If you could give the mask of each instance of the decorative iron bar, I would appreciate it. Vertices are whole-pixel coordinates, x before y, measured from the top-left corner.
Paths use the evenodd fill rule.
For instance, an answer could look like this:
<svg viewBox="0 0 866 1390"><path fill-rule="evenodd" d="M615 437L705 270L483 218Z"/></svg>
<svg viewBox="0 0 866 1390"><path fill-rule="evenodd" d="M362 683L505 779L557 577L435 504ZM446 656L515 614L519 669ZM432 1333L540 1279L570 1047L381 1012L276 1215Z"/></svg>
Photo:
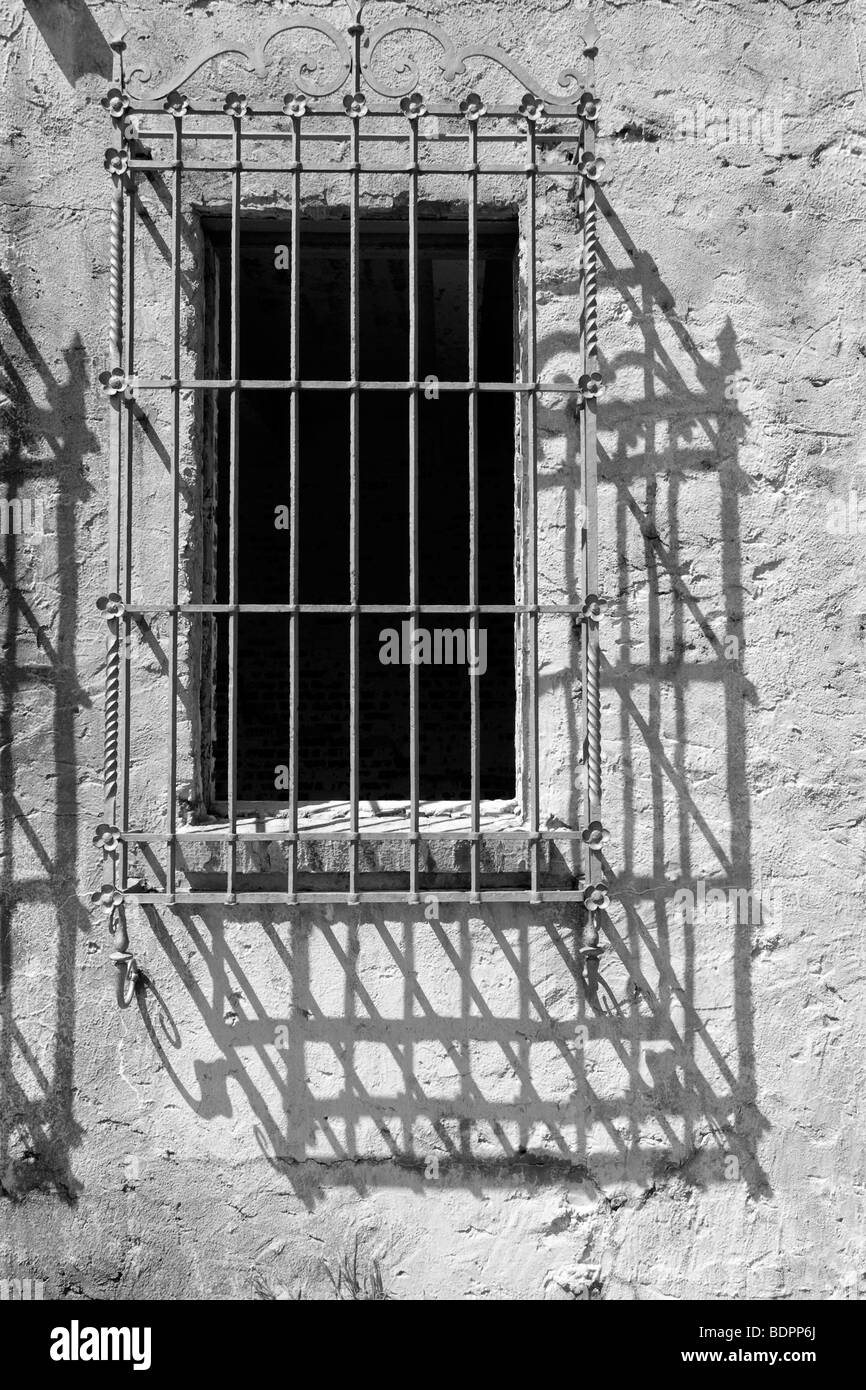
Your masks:
<svg viewBox="0 0 866 1390"><path fill-rule="evenodd" d="M91 899L104 913L113 942L111 958L116 968L116 996L119 1007L129 1007L140 979L138 965L130 948L126 912L127 898L141 885L126 878L127 848L116 821L126 825L126 818L117 814L121 727L121 643L127 621L121 593L120 543L123 525L123 435L122 400L128 379L121 364L123 345L124 155L106 151L106 167L113 181L110 221L109 276L108 369L102 380L110 402L109 458L109 496L110 502L108 564L109 593L96 601L107 625L104 710L104 820L95 829L94 841L103 851L103 883ZM116 123L124 114L126 101L117 97L123 89L123 31L112 40L114 85L105 102ZM128 764L124 745L124 770Z"/></svg>
<svg viewBox="0 0 866 1390"><path fill-rule="evenodd" d="M108 368L103 379L111 403L109 591L99 604L107 623L104 775L105 819L95 834L104 856L105 882L97 895L117 940L118 998L125 1005L133 997L139 972L128 944L126 904L421 903L420 845L429 842L468 844L468 889L430 888L441 901L581 903L589 913L588 956L598 954L594 913L607 904L602 847L608 835L602 826L597 517L598 276L596 183L603 163L596 154L595 25L583 28L583 74L569 67L558 75L558 92L541 87L521 62L492 44L457 47L437 24L394 19L366 33L357 4L345 36L317 15L296 15L272 23L256 46L218 45L200 52L169 79L154 84L140 67L124 73L122 34L115 39L114 83L103 103L114 121L117 142L104 159L111 178ZM418 670L412 661L409 672L409 798L406 829L367 829L361 819L359 698L361 617L375 613L404 614L413 620L432 612L464 614L477 651L479 620L486 614L513 615L525 661L524 819L515 829L486 829L481 795L480 714L477 681L470 680L470 787L468 830L425 829L420 787ZM437 381L437 391L464 393L467 406L468 478L468 604L421 603L419 588L419 402L426 383L419 378L419 178L424 174L460 176L466 191L468 356L467 380ZM345 615L349 622L349 830L304 828L299 800L298 711L300 620L303 614ZM238 793L238 667L240 619L250 613L288 615L288 795L278 830L245 832ZM240 603L238 577L241 392L275 390L288 393L289 603ZM300 603L298 562L301 395L321 390L347 394L350 524L348 603ZM360 399L363 391L405 392L408 408L408 603L362 604L359 583L359 497ZM178 826L179 622L194 615L226 618L228 630L227 816L223 827ZM204 391L229 392L228 602L183 602L180 589L181 396ZM255 172L286 174L290 238L289 378L243 379L240 346L242 180ZM342 175L349 184L349 378L341 381L300 377L302 174ZM361 379L359 297L361 177L366 173L406 176L409 329L405 381ZM191 378L183 373L181 267L184 176L216 170L230 177L230 336L228 377ZM482 603L479 590L478 409L481 393L509 393L520 408L525 440L525 523L520 543L522 594L513 604ZM525 299L518 380L479 381L479 179L512 175L524 180L522 218ZM547 614L567 616L581 629L582 828L542 825L539 705L539 620ZM580 224L580 377L575 385L539 377L536 272L538 182L563 175L575 182ZM546 390L569 399L579 418L581 511L580 603L539 602L538 551L539 398ZM167 795L164 832L146 834L130 825L130 662L120 660L133 622L168 619ZM147 392L170 393L170 593L167 601L135 603L131 591L132 466L135 413ZM171 196L171 377L148 376L135 357L135 224L138 180L165 173ZM222 103L192 103L182 89L208 63L227 54L266 82L271 40L294 31L312 31L331 46L331 65L299 63L292 92L278 105L229 91ZM527 88L519 105L487 105L476 92L447 103L424 100L415 62L406 56L391 80L382 70L382 46L404 30L440 45L439 67L449 83L466 74L468 61L496 64ZM224 890L204 891L179 885L178 848L180 843L217 842L227 847ZM238 847L257 843L281 846L287 854L284 889L250 892L240 881ZM405 880L400 889L363 886L361 847L397 839L409 847ZM302 881L300 849L308 841L348 845L348 890ZM519 842L528 849L528 886L482 883L482 848ZM581 860L566 887L543 884L542 849L559 841L573 845ZM162 846L164 890L128 878L130 853ZM335 124L315 127L307 138L316 144L341 141L348 162L304 161L305 125L312 114ZM228 144L229 161L184 158L190 141ZM270 140L289 150L286 163L261 163L247 152ZM368 148L403 146L406 160L365 163ZM445 166L424 161L431 140L458 152ZM447 116L464 124L429 135L421 129L427 116ZM144 148L144 140L170 146L167 158ZM511 160L495 154L505 144Z"/></svg>

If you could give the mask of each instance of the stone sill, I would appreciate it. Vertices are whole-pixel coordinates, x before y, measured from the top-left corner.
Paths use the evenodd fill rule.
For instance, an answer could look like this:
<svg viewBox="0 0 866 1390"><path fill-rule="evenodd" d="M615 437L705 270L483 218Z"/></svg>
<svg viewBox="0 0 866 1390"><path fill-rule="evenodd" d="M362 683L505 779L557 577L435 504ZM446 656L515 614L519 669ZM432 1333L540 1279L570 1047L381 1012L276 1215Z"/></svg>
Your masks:
<svg viewBox="0 0 866 1390"><path fill-rule="evenodd" d="M298 827L301 832L320 831L323 837L349 834L351 804L347 801L299 803ZM395 801L363 801L359 803L359 830L405 837L409 830L410 802ZM471 803L466 801L420 802L419 809L419 829L421 834L437 832L471 833ZM284 802L238 802L237 833L279 834L289 829L289 812ZM528 833L527 822L516 800L481 801L480 823L482 832ZM202 823L184 825L177 834L204 839L209 833L217 835L229 831L226 803L217 803L213 814Z"/></svg>
<svg viewBox="0 0 866 1390"><path fill-rule="evenodd" d="M419 809L419 875L424 887L462 888L470 870L471 804L463 801L423 803ZM299 885L342 891L347 881L351 848L349 841L349 802L309 803L299 807L298 829L306 834L298 847ZM239 804L237 822L237 888L252 891L284 890L290 849L284 842L251 839L253 835L278 835L288 830L288 814L284 803ZM359 807L359 829L382 837L359 845L359 871L368 887L400 887L409 867L409 807L407 802L366 802ZM529 872L528 826L516 800L484 802L481 806L481 832L486 835L507 834L514 838L481 840L480 871L484 887L521 887ZM184 825L177 833L178 887L195 891L221 891L229 857L225 838L229 822L216 814L203 823ZM579 851L572 841L541 844L540 867L545 887L564 887L576 881ZM448 838L432 839L427 836L444 832Z"/></svg>

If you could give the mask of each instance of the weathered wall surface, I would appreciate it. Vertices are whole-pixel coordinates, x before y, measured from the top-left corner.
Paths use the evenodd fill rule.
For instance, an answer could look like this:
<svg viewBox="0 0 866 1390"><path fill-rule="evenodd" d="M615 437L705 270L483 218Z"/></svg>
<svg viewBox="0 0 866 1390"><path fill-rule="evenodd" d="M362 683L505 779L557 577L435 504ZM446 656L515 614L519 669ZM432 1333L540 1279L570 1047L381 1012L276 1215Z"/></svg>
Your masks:
<svg viewBox="0 0 866 1390"><path fill-rule="evenodd" d="M864 1288L862 1119L864 572L866 478L863 142L866 130L863 3L599 4L600 149L609 163L602 227L601 567L606 595L604 729L607 851L615 884L597 995L581 981L576 921L547 910L455 911L432 923L398 912L138 914L133 940L154 989L125 1014L116 1010L104 923L87 909L101 869L90 836L101 815L101 670L105 633L94 603L105 587L107 409L96 378L106 364L108 180L101 159L112 132L99 102L109 82L115 6L72 0L48 7L13 0L2 8L2 461L5 494L44 501L47 533L5 536L1 764L4 814L0 954L0 1276L43 1278L52 1295L249 1296L255 1286L326 1293L324 1271L359 1239L363 1267L378 1258L387 1288L410 1297L578 1297L590 1279L600 1297L849 1296ZM422 8L463 40L491 38L545 75L579 54L580 9L564 2L443 4ZM235 34L246 40L290 5L154 3L122 7L131 59L167 73L189 52ZM567 373L571 248L553 199L539 247L543 363ZM546 515L541 575L560 574L565 518ZM569 424L547 403L543 457L558 466ZM151 746L160 748L159 654L150 652ZM559 713L565 772L571 767L566 699ZM404 9L371 3L367 24ZM142 334L165 344L167 330L155 320ZM342 6L310 5L345 26Z"/></svg>

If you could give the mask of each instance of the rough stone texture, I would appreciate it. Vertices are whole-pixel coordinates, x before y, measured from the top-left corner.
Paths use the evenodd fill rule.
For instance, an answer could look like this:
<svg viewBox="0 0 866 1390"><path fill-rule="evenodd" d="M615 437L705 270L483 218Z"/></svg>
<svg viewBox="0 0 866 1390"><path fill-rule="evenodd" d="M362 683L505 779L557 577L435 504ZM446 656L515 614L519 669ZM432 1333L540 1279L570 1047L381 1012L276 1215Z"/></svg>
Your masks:
<svg viewBox="0 0 866 1390"><path fill-rule="evenodd" d="M416 921L407 913L148 915L132 923L135 944L156 991L126 1013L116 1011L105 929L85 907L100 870L89 839L100 814L103 629L93 603L105 587L107 410L95 379L105 364L108 190L102 164L114 5L11 3L0 14L3 119L2 246L4 479L12 492L46 503L46 537L6 537L2 732L3 876L0 930L0 1274L44 1279L50 1295L328 1295L324 1271L355 1245L398 1297L849 1297L864 1290L862 1113L863 861L863 530L854 493L866 494L864 422L864 8L863 3L600 4L601 149L610 165L603 239L602 573L608 608L603 710L609 857L616 884L597 996L580 983L574 920L517 908ZM473 3L422 6L463 38L490 35L540 73L556 72L577 48L581 10L563 1ZM161 72L217 36L250 35L290 5L164 3L125 5L130 51ZM569 350L553 332L574 275L572 248L553 196L540 235L543 364L570 373ZM138 740L143 795L160 805L146 766L160 748L159 657L151 652L151 708ZM564 551L555 512L543 519L542 576L559 585ZM565 722L558 770L554 719L547 718L545 785L574 770ZM550 408L544 459L565 458L567 424ZM759 912L729 910L735 890L759 892ZM166 324L155 317L139 341L166 346ZM701 879L726 896L688 907ZM720 122L735 112L738 137L720 141ZM369 23L403 7L371 3ZM568 671L554 643L549 673Z"/></svg>

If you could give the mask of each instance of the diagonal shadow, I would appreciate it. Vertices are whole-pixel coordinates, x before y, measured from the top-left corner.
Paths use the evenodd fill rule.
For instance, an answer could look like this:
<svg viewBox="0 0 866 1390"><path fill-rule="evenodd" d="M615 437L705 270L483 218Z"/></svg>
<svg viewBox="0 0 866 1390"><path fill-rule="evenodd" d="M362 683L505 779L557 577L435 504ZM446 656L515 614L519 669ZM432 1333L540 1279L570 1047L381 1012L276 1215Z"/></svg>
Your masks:
<svg viewBox="0 0 866 1390"><path fill-rule="evenodd" d="M97 440L83 424L89 384L86 349L77 334L64 353L66 380L57 380L50 370L22 320L7 277L0 274L3 339L0 354L6 400L3 416L2 474L7 498L50 479L54 487L55 532L40 536L39 545L53 547L60 581L56 605L41 614L27 536L6 535L0 575L5 590L3 643L5 659L0 667L0 792L3 810L3 853L0 874L0 1193L18 1200L33 1191L53 1191L72 1201L80 1188L70 1170L70 1152L82 1134L72 1112L76 937L92 925L77 897L78 782L76 712L90 703L76 673L75 637L78 608L78 542L75 503L88 495L83 466L84 455L97 449ZM27 1026L16 1017L16 941L26 950L26 932L32 929L30 906L45 902L54 909L54 1022L50 1064L39 1060ZM49 804L34 806L32 780L19 795L16 774L30 775L28 759L20 756L23 718L37 728L43 718L52 733L42 741L34 734L34 753L45 760ZM27 382L34 379L46 404L37 406ZM39 875L18 871L18 861L39 866Z"/></svg>
<svg viewBox="0 0 866 1390"><path fill-rule="evenodd" d="M94 75L109 81L112 76L112 50L95 21L85 0L24 0L25 9L43 39L60 71L73 87L84 75Z"/></svg>
<svg viewBox="0 0 866 1390"><path fill-rule="evenodd" d="M728 993L733 1040L704 1018L697 999L707 933L672 914L669 863L675 859L678 882L689 883L708 857L715 885L753 888L745 756L744 701L755 697L728 651L744 648L738 496L747 484L736 459L746 423L728 389L739 365L733 324L724 322L711 352L702 354L676 315L673 299L647 252L639 251L602 195L610 248L601 252L604 296L623 300L637 332L603 359L600 466L602 510L611 523L610 640L603 669L605 720L614 729L619 776L608 780L609 819L622 831L608 867L618 905L604 922L605 951L597 975L584 968L578 922L565 913L455 910L453 919L400 923L347 910L339 923L324 911L264 909L255 920L274 954L243 957L231 944L244 913L146 909L170 976L213 1043L213 1055L189 1058L172 991L167 1004L150 991L139 1001L151 1039L182 1098L206 1123L233 1114L235 1087L263 1155L310 1207L328 1184L424 1186L432 1153L442 1179L474 1188L530 1170L535 1181L559 1183L564 1173L600 1185L629 1178L646 1185L672 1168L694 1183L722 1181L732 1155L753 1194L767 1189L754 1149L765 1124L756 1103L748 923L739 924L730 939ZM565 516L567 585L579 592L579 422L566 395L541 402L540 427L565 438L565 465L540 475L538 487ZM683 562L683 493L696 478L714 487L717 498L720 572L712 603L723 602L724 632ZM717 702L725 749L723 794L708 802L688 766L697 699L708 690ZM573 665L539 675L543 694L556 694L566 712L567 762L576 769L583 753ZM540 371L578 351L577 337L559 331L539 343ZM291 1007L275 1001L273 962L292 988ZM646 589L646 610L636 617L631 596L636 581Z"/></svg>

